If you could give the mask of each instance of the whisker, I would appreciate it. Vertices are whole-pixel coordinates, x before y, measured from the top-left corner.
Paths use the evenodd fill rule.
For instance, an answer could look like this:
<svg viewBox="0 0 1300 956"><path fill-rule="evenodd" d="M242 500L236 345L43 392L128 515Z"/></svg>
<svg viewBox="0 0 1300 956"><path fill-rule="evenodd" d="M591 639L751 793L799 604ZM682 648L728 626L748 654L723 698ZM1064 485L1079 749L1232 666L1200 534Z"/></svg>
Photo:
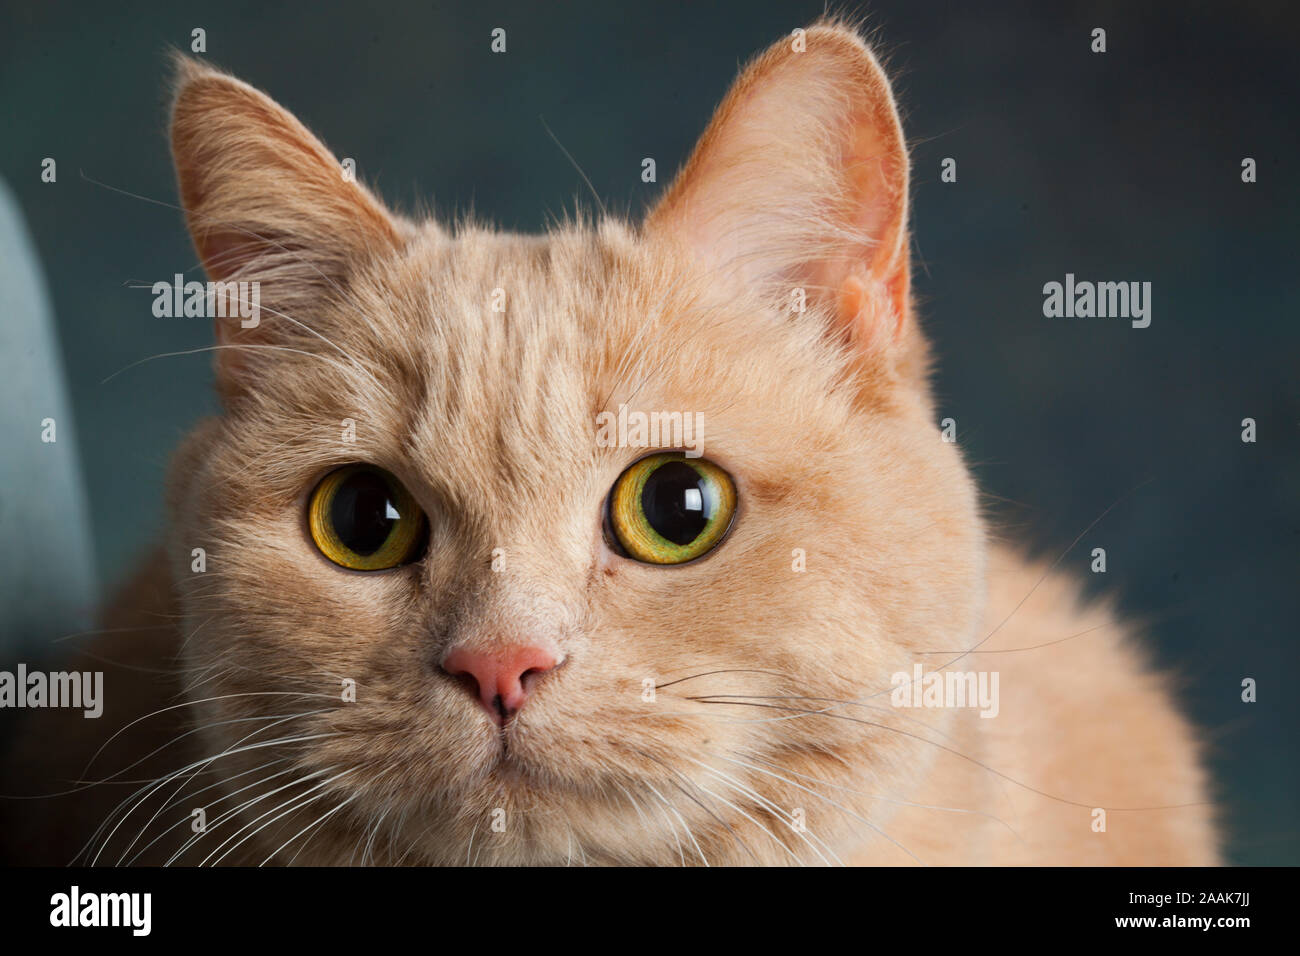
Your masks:
<svg viewBox="0 0 1300 956"><path fill-rule="evenodd" d="M286 716L273 722L265 727L260 728L244 736L232 746L236 747L270 729L293 720L298 719L298 714ZM122 856L119 860L119 865L144 833L162 811L164 807L160 807L144 825L123 852ZM197 770L184 778L176 789L172 794L172 799L176 798L194 778L197 774ZM176 779L177 774L173 774L168 777L156 787L152 788L141 801L135 805L137 807L143 804L144 800L172 780ZM125 822L126 816L118 823ZM126 815L129 816L130 812L134 812L135 807ZM109 837L111 840L112 833Z"/></svg>
<svg viewBox="0 0 1300 956"><path fill-rule="evenodd" d="M750 768L759 772L764 773L810 794L815 798L824 802L868 826L871 830L897 847L919 864L924 865L922 861L905 846L871 821L841 804L813 790L774 772L755 767ZM734 758L723 758L744 765L744 763Z"/></svg>
<svg viewBox="0 0 1300 956"><path fill-rule="evenodd" d="M258 867L264 866L282 850L304 833L319 825L352 802L360 796L359 791L344 801L324 815L295 834L266 858ZM297 853L291 860L296 859Z"/></svg>
<svg viewBox="0 0 1300 956"><path fill-rule="evenodd" d="M191 814L187 813L176 822L161 832L139 850L126 865L132 866L150 849L175 829L192 820ZM191 797L196 797L200 794L212 789L221 787L238 778L287 761L292 758L279 758L252 769L215 782L195 792ZM224 800L232 798L245 791L264 784L284 774L293 772L295 768L291 767L259 779L250 784L218 797L212 804L214 806ZM168 809L179 806L181 801L177 798L168 805Z"/></svg>
<svg viewBox="0 0 1300 956"><path fill-rule="evenodd" d="M318 793L314 798L307 795L322 789L336 780L353 773L355 769L347 769L315 785L303 793L289 799L259 816L235 832L200 862L199 866L208 865L209 860L239 834L267 816L290 804L290 806L237 842L217 858L212 865L218 864L240 846L289 813L325 796L327 792Z"/></svg>
<svg viewBox="0 0 1300 956"><path fill-rule="evenodd" d="M777 817L790 826L793 832L804 840L809 846L828 866L832 862L812 843L808 834L793 827L793 820L784 819L788 812L753 789L746 786L734 777L691 757L686 757L710 773L721 778L742 793L759 802ZM834 858L836 865L844 865L826 842L816 837L818 843Z"/></svg>
<svg viewBox="0 0 1300 956"><path fill-rule="evenodd" d="M681 824L685 833L706 868L710 865L706 857L695 838L688 824L677 809L648 781L643 783L678 820Z"/></svg>
<svg viewBox="0 0 1300 956"><path fill-rule="evenodd" d="M890 727L884 724L833 712L808 710L803 712L848 721L902 735L940 749L969 762L1023 789L1048 799L1068 805L1088 809L1101 805L1106 805L1108 812L1134 812L1177 809L1210 805L1205 801L1170 805L1139 807L1112 807L1104 803L1074 801L1037 789L991 767L972 757L954 749L901 729ZM712 701L696 698L706 703L741 704L745 706L761 707L782 710L798 710L778 705L736 701Z"/></svg>

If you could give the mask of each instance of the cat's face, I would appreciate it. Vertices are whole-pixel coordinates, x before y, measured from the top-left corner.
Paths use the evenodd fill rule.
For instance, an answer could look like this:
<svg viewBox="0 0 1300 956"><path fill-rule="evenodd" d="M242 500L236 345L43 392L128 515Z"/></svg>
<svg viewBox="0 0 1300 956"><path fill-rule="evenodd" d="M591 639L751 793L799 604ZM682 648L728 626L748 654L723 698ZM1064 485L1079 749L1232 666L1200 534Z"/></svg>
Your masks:
<svg viewBox="0 0 1300 956"><path fill-rule="evenodd" d="M849 831L868 839L889 808L868 796L893 793L923 760L888 709L889 677L928 650L960 646L979 616L982 547L972 487L953 446L940 440L924 381L924 348L907 300L905 153L884 76L854 36L826 26L809 31L806 53L779 44L746 72L687 168L643 227L575 225L540 238L413 224L384 212L289 115L238 81L192 66L183 69L173 134L184 203L210 275L262 282L259 327L219 326L218 381L228 411L192 434L172 467L172 543L193 699L203 699L204 744L241 787L283 771L264 787L290 786L250 811L286 810L263 835L262 856L310 824L311 833L281 853L305 862L688 862L819 861ZM699 452L735 489L723 537L696 559L670 565L637 560L611 525L610 493L626 470L663 448L629 447L600 433L601 411L691 415ZM358 462L388 471L409 495L420 541L390 570L350 571L326 557L308 512L321 479ZM505 716L478 702L473 675L448 663L455 651L501 660L523 646L550 656L521 683L527 697ZM206 571L192 572L192 548L206 549Z"/></svg>

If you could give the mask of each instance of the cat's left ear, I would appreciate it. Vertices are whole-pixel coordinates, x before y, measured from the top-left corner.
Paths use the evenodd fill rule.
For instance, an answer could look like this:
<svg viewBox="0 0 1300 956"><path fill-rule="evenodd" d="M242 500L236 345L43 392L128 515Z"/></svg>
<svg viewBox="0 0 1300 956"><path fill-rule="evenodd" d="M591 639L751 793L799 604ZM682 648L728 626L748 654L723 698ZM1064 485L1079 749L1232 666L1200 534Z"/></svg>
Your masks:
<svg viewBox="0 0 1300 956"><path fill-rule="evenodd" d="M818 24L772 46L745 69L718 110L685 167L647 220L646 233L684 242L722 288L729 282L764 291L781 304L806 300L826 307L839 334L858 350L875 351L897 347L910 333L910 268L908 244L908 158L901 124L888 80L874 56L856 34L838 25Z"/></svg>
<svg viewBox="0 0 1300 956"><path fill-rule="evenodd" d="M261 367L275 361L275 349L303 343L300 348L316 348L321 338L306 327L320 312L323 298L345 296L350 276L373 258L390 255L402 245L407 224L392 214L299 120L269 97L244 82L190 58L175 57L176 88L171 127L172 147L181 200L190 232L208 277L217 282L256 282L260 291L260 319L254 328L230 318L216 320L216 366L218 391L227 402L253 387Z"/></svg>

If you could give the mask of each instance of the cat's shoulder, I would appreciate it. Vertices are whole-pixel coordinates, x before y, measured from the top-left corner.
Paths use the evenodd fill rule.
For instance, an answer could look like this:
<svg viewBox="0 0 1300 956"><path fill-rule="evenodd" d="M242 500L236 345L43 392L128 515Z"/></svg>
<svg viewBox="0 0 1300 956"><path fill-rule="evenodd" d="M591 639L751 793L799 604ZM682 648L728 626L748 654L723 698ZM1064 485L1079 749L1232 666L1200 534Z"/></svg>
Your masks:
<svg viewBox="0 0 1300 956"><path fill-rule="evenodd" d="M1215 863L1217 850L1201 735L1184 713L1177 676L1158 661L1149 638L1137 623L1126 620L1111 597L1086 595L1081 575L1091 573L1088 558L1032 558L1010 545L992 546L987 569L988 603L975 650L961 666L999 674L999 715L984 728L997 767L1048 794L1089 805L1082 808L1021 790L1025 813L1053 820L1050 829L1059 832L1064 857L1087 860L1098 850L1098 863L1124 859L1186 863ZM1089 840L1096 832L1085 826L1072 840L1073 823L1104 810L1111 840Z"/></svg>

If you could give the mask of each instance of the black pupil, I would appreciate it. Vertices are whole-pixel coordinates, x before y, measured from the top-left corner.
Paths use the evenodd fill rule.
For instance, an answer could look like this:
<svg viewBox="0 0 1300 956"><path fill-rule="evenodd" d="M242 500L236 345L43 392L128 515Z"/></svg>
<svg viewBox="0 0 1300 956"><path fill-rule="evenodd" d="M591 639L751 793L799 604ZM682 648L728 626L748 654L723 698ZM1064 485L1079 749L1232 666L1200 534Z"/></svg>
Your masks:
<svg viewBox="0 0 1300 956"><path fill-rule="evenodd" d="M330 516L335 533L343 544L358 555L369 556L378 550L388 539L399 516L393 501L393 494L383 477L372 472L359 472L345 479L336 492L330 506Z"/></svg>
<svg viewBox="0 0 1300 956"><path fill-rule="evenodd" d="M695 540L708 525L713 516L716 505L707 482L695 469L681 461L671 461L656 469L646 480L641 499L642 509L651 528L668 541L678 545L686 545Z"/></svg>

